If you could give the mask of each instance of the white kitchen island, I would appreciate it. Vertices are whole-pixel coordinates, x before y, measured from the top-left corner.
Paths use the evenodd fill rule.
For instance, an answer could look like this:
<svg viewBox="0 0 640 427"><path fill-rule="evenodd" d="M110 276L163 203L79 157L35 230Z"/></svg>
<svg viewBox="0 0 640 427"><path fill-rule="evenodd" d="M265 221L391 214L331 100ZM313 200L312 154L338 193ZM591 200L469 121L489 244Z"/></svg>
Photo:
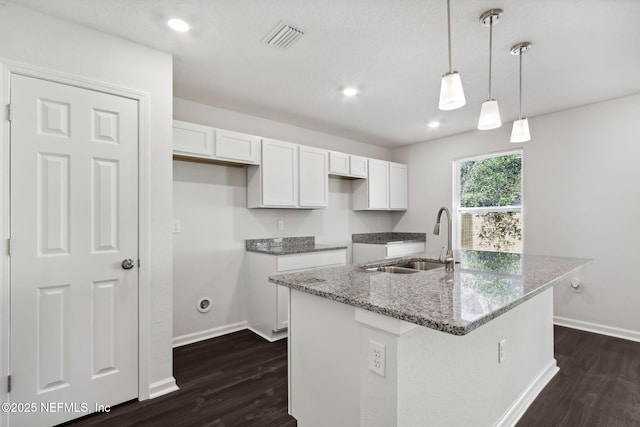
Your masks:
<svg viewBox="0 0 640 427"><path fill-rule="evenodd" d="M290 412L301 427L328 426L471 426L513 425L542 388L558 370L553 354L553 311L552 286L573 275L590 261L582 259L474 252L463 252L456 272L446 273L443 268L411 274L368 272L361 265L323 269L312 272L272 276L271 281L290 288L289 395Z"/></svg>

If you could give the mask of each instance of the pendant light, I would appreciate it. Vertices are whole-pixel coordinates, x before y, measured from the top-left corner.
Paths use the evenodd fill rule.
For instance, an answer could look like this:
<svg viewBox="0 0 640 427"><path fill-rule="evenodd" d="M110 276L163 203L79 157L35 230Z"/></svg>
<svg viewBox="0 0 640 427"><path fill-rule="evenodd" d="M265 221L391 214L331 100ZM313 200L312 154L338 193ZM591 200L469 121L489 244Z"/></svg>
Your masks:
<svg viewBox="0 0 640 427"><path fill-rule="evenodd" d="M460 77L457 71L452 71L451 48L451 33L450 10L450 0L447 0L448 50L449 71L442 76L439 104L439 110L451 110L459 108L466 104L464 93L462 86Z"/></svg>
<svg viewBox="0 0 640 427"><path fill-rule="evenodd" d="M525 142L531 140L527 118L523 118L522 111L522 58L525 52L531 48L532 44L529 42L522 42L512 46L510 53L519 56L519 118L513 122L513 124L510 142L514 143Z"/></svg>
<svg viewBox="0 0 640 427"><path fill-rule="evenodd" d="M483 13L480 18L481 25L485 26L489 26L490 30L489 45L489 96L487 100L483 102L481 109L480 117L478 123L478 129L485 130L494 129L501 126L501 120L497 100L492 98L491 74L492 68L492 33L493 25L499 23L503 15L503 11L500 9L492 9Z"/></svg>

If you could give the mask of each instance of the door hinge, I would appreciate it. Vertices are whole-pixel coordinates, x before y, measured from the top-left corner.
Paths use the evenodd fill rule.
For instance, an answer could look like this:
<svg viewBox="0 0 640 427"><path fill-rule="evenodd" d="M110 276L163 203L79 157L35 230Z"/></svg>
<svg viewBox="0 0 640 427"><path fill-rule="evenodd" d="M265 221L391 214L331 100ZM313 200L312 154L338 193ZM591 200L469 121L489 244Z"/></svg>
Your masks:
<svg viewBox="0 0 640 427"><path fill-rule="evenodd" d="M11 238L7 239L7 252L8 256L11 256L12 254L12 249Z"/></svg>
<svg viewBox="0 0 640 427"><path fill-rule="evenodd" d="M11 392L12 384L12 379L11 375L8 375L7 380L7 392Z"/></svg>
<svg viewBox="0 0 640 427"><path fill-rule="evenodd" d="M10 121L12 120L12 111L11 104L7 104L6 107L6 112L7 120Z"/></svg>

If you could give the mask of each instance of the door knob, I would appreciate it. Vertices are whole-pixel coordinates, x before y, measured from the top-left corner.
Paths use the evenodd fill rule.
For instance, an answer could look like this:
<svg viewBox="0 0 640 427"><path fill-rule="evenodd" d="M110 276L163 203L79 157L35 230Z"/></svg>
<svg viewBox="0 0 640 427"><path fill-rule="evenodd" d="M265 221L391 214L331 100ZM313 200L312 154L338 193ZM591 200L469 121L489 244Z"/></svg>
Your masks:
<svg viewBox="0 0 640 427"><path fill-rule="evenodd" d="M124 259L121 264L122 268L126 270L131 269L133 268L135 264L134 260L130 259Z"/></svg>

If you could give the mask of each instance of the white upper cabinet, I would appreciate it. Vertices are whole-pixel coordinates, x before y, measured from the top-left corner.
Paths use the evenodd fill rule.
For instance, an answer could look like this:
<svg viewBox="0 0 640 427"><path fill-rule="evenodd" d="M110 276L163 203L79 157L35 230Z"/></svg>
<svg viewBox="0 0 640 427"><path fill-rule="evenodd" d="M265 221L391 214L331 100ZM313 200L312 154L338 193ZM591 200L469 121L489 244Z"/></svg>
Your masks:
<svg viewBox="0 0 640 427"><path fill-rule="evenodd" d="M320 208L328 206L328 156L325 150L304 146L299 146L299 203L300 207L309 208Z"/></svg>
<svg viewBox="0 0 640 427"><path fill-rule="evenodd" d="M350 155L350 176L360 178L367 178L367 158L358 156Z"/></svg>
<svg viewBox="0 0 640 427"><path fill-rule="evenodd" d="M212 127L174 120L173 125L173 153L175 159L220 163L234 166L247 164L247 207L252 208L281 208L312 209L328 207L328 175L353 179L353 210L406 210L408 203L407 180L407 165L400 164L290 143Z"/></svg>
<svg viewBox="0 0 640 427"><path fill-rule="evenodd" d="M326 151L318 149L265 138L262 142L262 154L261 165L249 167L247 171L247 207L252 208L306 208L311 209L328 207L328 156Z"/></svg>
<svg viewBox="0 0 640 427"><path fill-rule="evenodd" d="M406 210L408 206L408 191L407 184L408 180L407 171L407 167L405 164L389 163L389 208L392 210Z"/></svg>
<svg viewBox="0 0 640 427"><path fill-rule="evenodd" d="M351 155L339 152L331 151L329 154L329 174L339 176L354 178L367 178L367 159L363 157Z"/></svg>
<svg viewBox="0 0 640 427"><path fill-rule="evenodd" d="M353 186L353 210L407 210L407 169L406 165L373 159L368 159L368 164L367 179L363 181L354 181Z"/></svg>
<svg viewBox="0 0 640 427"><path fill-rule="evenodd" d="M173 150L174 156L185 159L192 158L224 163L260 164L260 138L256 136L185 122L174 120L173 125Z"/></svg>
<svg viewBox="0 0 640 427"><path fill-rule="evenodd" d="M214 148L214 129L209 127L180 121L173 121L173 150L174 154L179 155L207 158L213 157Z"/></svg>
<svg viewBox="0 0 640 427"><path fill-rule="evenodd" d="M215 156L217 159L250 164L260 164L260 138L256 136L221 129L217 129L215 133Z"/></svg>
<svg viewBox="0 0 640 427"><path fill-rule="evenodd" d="M368 187L368 209L389 209L389 162L371 159L368 162L368 168L369 172L367 181Z"/></svg>
<svg viewBox="0 0 640 427"><path fill-rule="evenodd" d="M294 208L298 206L298 146L294 144L270 139L262 139L262 157L261 166L256 168L249 168L248 191L250 207L287 207Z"/></svg>
<svg viewBox="0 0 640 427"><path fill-rule="evenodd" d="M329 173L335 175L348 176L350 172L350 157L348 154L332 151L329 154Z"/></svg>

